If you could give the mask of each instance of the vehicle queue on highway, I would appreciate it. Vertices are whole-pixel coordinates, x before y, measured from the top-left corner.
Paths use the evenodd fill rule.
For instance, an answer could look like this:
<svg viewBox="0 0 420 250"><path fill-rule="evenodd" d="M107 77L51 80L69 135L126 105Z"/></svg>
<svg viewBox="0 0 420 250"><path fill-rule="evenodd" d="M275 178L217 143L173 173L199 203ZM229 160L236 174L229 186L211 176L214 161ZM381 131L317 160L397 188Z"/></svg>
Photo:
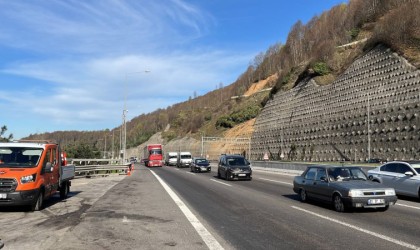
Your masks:
<svg viewBox="0 0 420 250"><path fill-rule="evenodd" d="M310 200L325 202L332 204L333 209L338 212L352 211L355 208L367 208L374 209L378 211L385 211L397 203L397 195L402 195L414 197L420 199L420 161L392 161L384 164L374 169L370 170L366 173L362 168L358 167L313 165L309 167L300 175L295 177L293 183L293 191L298 194L299 200L303 202ZM252 170L250 162L241 155L230 155L222 154L218 160L217 173L217 177L228 181L233 180L252 180ZM211 168L208 161L204 158L200 157L194 157L190 166L192 172L210 172Z"/></svg>

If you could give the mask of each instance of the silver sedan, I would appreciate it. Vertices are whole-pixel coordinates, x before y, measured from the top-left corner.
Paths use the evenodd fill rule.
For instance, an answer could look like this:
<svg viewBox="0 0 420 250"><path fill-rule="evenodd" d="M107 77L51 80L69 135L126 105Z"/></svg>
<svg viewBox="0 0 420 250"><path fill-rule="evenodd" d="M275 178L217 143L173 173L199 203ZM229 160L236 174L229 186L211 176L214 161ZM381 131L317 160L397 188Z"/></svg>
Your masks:
<svg viewBox="0 0 420 250"><path fill-rule="evenodd" d="M420 161L393 161L385 164L374 169L368 171L368 176L370 180L382 183L386 186L394 188L397 194L415 197L420 199Z"/></svg>

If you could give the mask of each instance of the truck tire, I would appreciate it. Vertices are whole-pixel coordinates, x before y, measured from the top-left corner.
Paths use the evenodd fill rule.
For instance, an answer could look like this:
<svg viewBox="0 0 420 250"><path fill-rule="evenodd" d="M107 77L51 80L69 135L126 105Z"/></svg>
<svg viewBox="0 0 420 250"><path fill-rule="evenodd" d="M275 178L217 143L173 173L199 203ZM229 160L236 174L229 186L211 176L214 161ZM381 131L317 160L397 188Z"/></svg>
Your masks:
<svg viewBox="0 0 420 250"><path fill-rule="evenodd" d="M66 199L68 197L69 189L70 189L69 184L68 182L65 182L63 186L62 187L61 189L60 187L60 198L62 199Z"/></svg>
<svg viewBox="0 0 420 250"><path fill-rule="evenodd" d="M44 195L43 190L40 190L40 191L35 203L31 205L31 211L38 211L42 210L43 206Z"/></svg>

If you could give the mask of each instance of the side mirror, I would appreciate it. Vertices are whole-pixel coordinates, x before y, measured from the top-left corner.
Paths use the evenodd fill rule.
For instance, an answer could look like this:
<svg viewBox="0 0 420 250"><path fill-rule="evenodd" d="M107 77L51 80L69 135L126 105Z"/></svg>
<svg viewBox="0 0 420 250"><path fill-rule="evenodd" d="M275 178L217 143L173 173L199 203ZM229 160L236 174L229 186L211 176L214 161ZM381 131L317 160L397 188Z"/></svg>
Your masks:
<svg viewBox="0 0 420 250"><path fill-rule="evenodd" d="M323 182L328 182L327 178L324 176L319 179Z"/></svg>
<svg viewBox="0 0 420 250"><path fill-rule="evenodd" d="M52 173L53 171L53 166L51 162L47 162L44 168L44 172L47 173Z"/></svg>
<svg viewBox="0 0 420 250"><path fill-rule="evenodd" d="M408 171L404 173L406 176L410 176L410 177L414 176L414 173L410 171Z"/></svg>

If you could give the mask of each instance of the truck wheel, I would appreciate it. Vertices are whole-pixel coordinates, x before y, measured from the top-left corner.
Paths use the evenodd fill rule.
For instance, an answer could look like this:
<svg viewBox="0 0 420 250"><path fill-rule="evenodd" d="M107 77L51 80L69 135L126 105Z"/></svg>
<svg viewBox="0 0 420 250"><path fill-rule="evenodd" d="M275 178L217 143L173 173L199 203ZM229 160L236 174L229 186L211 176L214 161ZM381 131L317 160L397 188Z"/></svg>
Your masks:
<svg viewBox="0 0 420 250"><path fill-rule="evenodd" d="M62 188L60 190L60 198L62 199L66 199L68 197L69 189L69 184L67 181Z"/></svg>
<svg viewBox="0 0 420 250"><path fill-rule="evenodd" d="M43 207L43 203L44 195L42 190L41 190L35 203L31 206L31 210L34 211L40 211Z"/></svg>

